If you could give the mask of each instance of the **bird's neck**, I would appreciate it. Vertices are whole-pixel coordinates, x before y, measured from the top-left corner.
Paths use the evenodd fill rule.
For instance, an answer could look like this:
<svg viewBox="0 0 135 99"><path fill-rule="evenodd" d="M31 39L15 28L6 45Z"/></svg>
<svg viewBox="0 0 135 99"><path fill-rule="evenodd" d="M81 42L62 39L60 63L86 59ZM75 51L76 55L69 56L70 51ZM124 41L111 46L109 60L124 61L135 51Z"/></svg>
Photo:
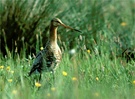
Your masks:
<svg viewBox="0 0 135 99"><path fill-rule="evenodd" d="M49 38L51 43L57 43L57 27L55 27L51 26L50 29L50 37Z"/></svg>

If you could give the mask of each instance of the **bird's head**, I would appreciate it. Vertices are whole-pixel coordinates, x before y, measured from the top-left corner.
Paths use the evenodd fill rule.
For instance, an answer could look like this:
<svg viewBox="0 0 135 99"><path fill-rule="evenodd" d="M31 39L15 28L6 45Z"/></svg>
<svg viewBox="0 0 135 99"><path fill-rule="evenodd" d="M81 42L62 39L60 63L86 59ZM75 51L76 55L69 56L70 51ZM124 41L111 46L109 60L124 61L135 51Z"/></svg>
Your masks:
<svg viewBox="0 0 135 99"><path fill-rule="evenodd" d="M73 28L64 24L59 18L55 18L51 20L51 25L54 27L62 26L66 28L80 32L81 32L81 31Z"/></svg>
<svg viewBox="0 0 135 99"><path fill-rule="evenodd" d="M55 18L51 20L51 24L53 27L57 27L61 25L62 24L63 24L61 20L57 18Z"/></svg>

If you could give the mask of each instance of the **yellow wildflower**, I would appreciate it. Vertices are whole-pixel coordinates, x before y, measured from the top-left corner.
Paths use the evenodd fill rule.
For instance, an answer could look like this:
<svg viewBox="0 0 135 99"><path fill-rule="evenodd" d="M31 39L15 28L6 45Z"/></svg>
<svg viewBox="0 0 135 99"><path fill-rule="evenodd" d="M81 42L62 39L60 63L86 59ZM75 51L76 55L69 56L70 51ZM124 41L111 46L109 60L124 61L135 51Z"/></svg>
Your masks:
<svg viewBox="0 0 135 99"><path fill-rule="evenodd" d="M12 91L13 94L17 94L17 91L15 90Z"/></svg>
<svg viewBox="0 0 135 99"><path fill-rule="evenodd" d="M9 72L13 73L11 74L14 74L14 71L13 70Z"/></svg>
<svg viewBox="0 0 135 99"><path fill-rule="evenodd" d="M45 48L41 47L40 50L43 50Z"/></svg>
<svg viewBox="0 0 135 99"><path fill-rule="evenodd" d="M8 79L8 82L12 82L13 80L12 79Z"/></svg>
<svg viewBox="0 0 135 99"><path fill-rule="evenodd" d="M7 66L6 69L8 72L10 70L10 66Z"/></svg>
<svg viewBox="0 0 135 99"><path fill-rule="evenodd" d="M123 25L123 27L127 25L126 22L122 22L121 25L122 27Z"/></svg>
<svg viewBox="0 0 135 99"><path fill-rule="evenodd" d="M0 66L0 69L3 69L4 67L5 66Z"/></svg>
<svg viewBox="0 0 135 99"><path fill-rule="evenodd" d="M38 82L36 82L35 85L37 87L41 87L41 84Z"/></svg>
<svg viewBox="0 0 135 99"><path fill-rule="evenodd" d="M49 93L47 93L47 96L50 97L52 95Z"/></svg>
<svg viewBox="0 0 135 99"><path fill-rule="evenodd" d="M96 78L97 82L99 79L97 76Z"/></svg>
<svg viewBox="0 0 135 99"><path fill-rule="evenodd" d="M97 92L93 94L95 95L94 96L98 97L99 95L99 93Z"/></svg>
<svg viewBox="0 0 135 99"><path fill-rule="evenodd" d="M63 76L67 76L67 72L64 71L62 72Z"/></svg>
<svg viewBox="0 0 135 99"><path fill-rule="evenodd" d="M54 91L57 89L54 87L52 87L51 90Z"/></svg>
<svg viewBox="0 0 135 99"><path fill-rule="evenodd" d="M78 78L74 77L73 76L72 81L77 81L77 79Z"/></svg>
<svg viewBox="0 0 135 99"><path fill-rule="evenodd" d="M87 50L87 53L90 53L90 50Z"/></svg>
<svg viewBox="0 0 135 99"><path fill-rule="evenodd" d="M132 83L135 85L135 79Z"/></svg>

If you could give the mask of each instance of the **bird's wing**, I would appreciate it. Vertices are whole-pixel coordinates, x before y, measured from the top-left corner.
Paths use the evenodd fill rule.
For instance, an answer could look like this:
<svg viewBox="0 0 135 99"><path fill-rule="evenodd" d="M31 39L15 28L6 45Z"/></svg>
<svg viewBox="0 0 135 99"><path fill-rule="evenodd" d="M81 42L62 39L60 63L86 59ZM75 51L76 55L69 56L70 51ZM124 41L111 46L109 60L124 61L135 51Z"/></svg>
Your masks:
<svg viewBox="0 0 135 99"><path fill-rule="evenodd" d="M43 58L44 50L41 51L37 54L32 67L30 72L29 73L29 77L34 71L38 70L36 71L41 72L43 67L42 68Z"/></svg>

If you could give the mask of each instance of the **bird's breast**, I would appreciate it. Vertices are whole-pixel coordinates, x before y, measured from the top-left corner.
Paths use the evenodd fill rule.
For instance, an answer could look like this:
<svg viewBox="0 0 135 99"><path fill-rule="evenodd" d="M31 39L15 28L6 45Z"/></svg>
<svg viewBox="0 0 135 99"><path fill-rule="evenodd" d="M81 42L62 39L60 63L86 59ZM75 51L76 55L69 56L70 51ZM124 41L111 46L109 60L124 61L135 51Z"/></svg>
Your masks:
<svg viewBox="0 0 135 99"><path fill-rule="evenodd" d="M51 45L50 47L51 51L56 59L56 61L60 61L62 56L61 50L60 49L58 45L57 44L55 45Z"/></svg>

